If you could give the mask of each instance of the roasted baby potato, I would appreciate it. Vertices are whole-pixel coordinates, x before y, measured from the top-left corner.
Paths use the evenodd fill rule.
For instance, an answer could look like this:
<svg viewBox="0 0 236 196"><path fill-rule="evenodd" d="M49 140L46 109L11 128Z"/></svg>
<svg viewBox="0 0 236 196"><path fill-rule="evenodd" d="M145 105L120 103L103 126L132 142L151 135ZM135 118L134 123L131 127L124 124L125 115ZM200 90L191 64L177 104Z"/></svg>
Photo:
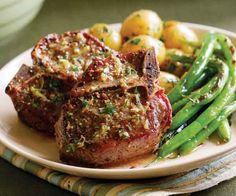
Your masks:
<svg viewBox="0 0 236 196"><path fill-rule="evenodd" d="M162 71L160 72L159 81L159 85L165 89L165 93L167 93L176 85L179 80L180 79L176 76L167 72Z"/></svg>
<svg viewBox="0 0 236 196"><path fill-rule="evenodd" d="M92 26L89 31L93 36L97 37L100 41L104 42L104 44L112 49L117 50L119 50L121 46L121 37L119 33L106 24L102 23L97 23Z"/></svg>
<svg viewBox="0 0 236 196"><path fill-rule="evenodd" d="M125 19L122 25L121 30L121 34L123 41L126 41L131 38L135 36L142 35L148 35L152 36L157 39L161 37L163 29L163 23L162 21L156 12L149 10L140 10L132 13Z"/></svg>
<svg viewBox="0 0 236 196"><path fill-rule="evenodd" d="M173 48L180 49L184 52L190 54L192 54L196 48L199 44L199 41L197 35L190 29L182 23L177 21L168 21L164 23L163 37L166 48Z"/></svg>
<svg viewBox="0 0 236 196"><path fill-rule="evenodd" d="M121 52L124 53L135 52L142 49L148 49L152 47L154 47L157 55L157 60L159 63L160 65L165 60L166 50L164 45L163 42L152 37L147 35L142 35L134 37L133 38L124 43L121 49Z"/></svg>

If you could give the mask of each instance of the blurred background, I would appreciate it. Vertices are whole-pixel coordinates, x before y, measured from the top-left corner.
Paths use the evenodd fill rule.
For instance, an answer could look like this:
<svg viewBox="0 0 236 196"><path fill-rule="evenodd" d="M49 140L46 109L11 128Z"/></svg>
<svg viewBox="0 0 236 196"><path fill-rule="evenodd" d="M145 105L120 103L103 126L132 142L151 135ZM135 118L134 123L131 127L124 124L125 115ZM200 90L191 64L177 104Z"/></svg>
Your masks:
<svg viewBox="0 0 236 196"><path fill-rule="evenodd" d="M168 20L172 19L189 22L204 24L214 26L236 32L236 11L235 13L236 4L236 0L190 0L168 0L170 1L162 0L108 0L110 1L104 0L85 0L87 1L79 0L45 0L42 9L35 19L26 27L18 33L13 35L11 40L5 41L5 43L0 44L0 61L2 66L8 61L16 55L33 46L38 41L40 37L52 32L61 32L89 27L93 24L97 22L113 23L122 22L125 17L133 11L139 9L151 9L157 12L163 20ZM39 5L43 0L33 0L35 1L27 0L32 3L22 6L34 6L30 4ZM26 0L0 0L0 1L16 1L15 4ZM36 8L32 8L33 12Z"/></svg>
<svg viewBox="0 0 236 196"><path fill-rule="evenodd" d="M1 6L0 9L0 32L5 27L1 23L5 19L10 20L14 15L25 9L29 16L29 21L37 14L42 4L42 9L33 21L24 28L16 33L0 42L0 67L4 66L8 61L32 46L43 36L49 33L56 32L60 33L69 30L74 30L89 27L98 22L113 23L122 22L126 16L135 10L142 9L151 9L157 12L163 21L172 19L185 22L189 22L203 24L217 27L236 32L236 0L164 0L101 0L44 0L31 0L19 8L14 10L10 14L5 13L4 18L1 15ZM56 194L65 195L69 195L69 193L52 186L47 183L40 180L15 168L4 161L0 158L0 195L30 195L37 190L35 195L52 195ZM235 195L236 191L236 179L222 183L218 186L198 194L211 195ZM6 3L11 3L12 6L20 3L25 0L0 0L0 5ZM19 15L16 19L20 19Z"/></svg>

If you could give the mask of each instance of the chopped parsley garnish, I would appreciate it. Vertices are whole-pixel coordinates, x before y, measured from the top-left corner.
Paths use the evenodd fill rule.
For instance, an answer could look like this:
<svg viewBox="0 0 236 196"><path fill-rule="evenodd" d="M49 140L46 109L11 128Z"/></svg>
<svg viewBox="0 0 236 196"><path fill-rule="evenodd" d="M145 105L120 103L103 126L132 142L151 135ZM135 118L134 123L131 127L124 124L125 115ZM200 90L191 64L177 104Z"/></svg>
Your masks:
<svg viewBox="0 0 236 196"><path fill-rule="evenodd" d="M103 32L108 32L109 31L107 27L105 25L103 28Z"/></svg>
<svg viewBox="0 0 236 196"><path fill-rule="evenodd" d="M107 52L101 52L98 54L105 57L105 58L109 56L109 53Z"/></svg>
<svg viewBox="0 0 236 196"><path fill-rule="evenodd" d="M81 100L82 102L82 107L86 107L88 105L88 101L86 100Z"/></svg>
<svg viewBox="0 0 236 196"><path fill-rule="evenodd" d="M130 105L131 104L130 99L125 99L124 106L124 108L128 108Z"/></svg>
<svg viewBox="0 0 236 196"><path fill-rule="evenodd" d="M32 102L32 106L35 108L39 108L40 104L39 102Z"/></svg>
<svg viewBox="0 0 236 196"><path fill-rule="evenodd" d="M76 145L76 143L71 143L67 145L66 153L67 152L75 152L76 148L77 143Z"/></svg>
<svg viewBox="0 0 236 196"><path fill-rule="evenodd" d="M69 111L66 113L68 117L74 116L73 115L73 113Z"/></svg>
<svg viewBox="0 0 236 196"><path fill-rule="evenodd" d="M54 96L52 100L52 102L56 104L57 105L62 104L64 101L64 97L59 95L60 96Z"/></svg>
<svg viewBox="0 0 236 196"><path fill-rule="evenodd" d="M140 38L137 38L132 40L131 39L130 44L137 45L138 45L141 40Z"/></svg>
<svg viewBox="0 0 236 196"><path fill-rule="evenodd" d="M75 65L71 65L71 71L72 71L76 72L79 71L79 67Z"/></svg>
<svg viewBox="0 0 236 196"><path fill-rule="evenodd" d="M49 83L49 88L52 90L58 90L58 89L60 86L60 81L58 80L51 79Z"/></svg>
<svg viewBox="0 0 236 196"><path fill-rule="evenodd" d="M128 139L130 137L129 133L123 130L121 130L117 133L119 133L120 138L124 139Z"/></svg>
<svg viewBox="0 0 236 196"><path fill-rule="evenodd" d="M82 63L81 59L77 58L79 59L76 59L78 63L82 64Z"/></svg>
<svg viewBox="0 0 236 196"><path fill-rule="evenodd" d="M106 106L100 109L100 114L106 114L113 115L116 111L116 107L111 103L109 102L104 105Z"/></svg>
<svg viewBox="0 0 236 196"><path fill-rule="evenodd" d="M104 42L104 38L101 38L100 41L103 42Z"/></svg>
<svg viewBox="0 0 236 196"><path fill-rule="evenodd" d="M134 68L128 67L125 69L125 73L127 77L128 76L132 75L137 74L136 70L132 69Z"/></svg>
<svg viewBox="0 0 236 196"><path fill-rule="evenodd" d="M181 55L175 54L168 54L168 56L172 59L170 60L174 62L187 63L192 64L193 62L193 58L188 56Z"/></svg>
<svg viewBox="0 0 236 196"><path fill-rule="evenodd" d="M82 134L80 138L81 139L73 139L67 146L66 152L75 152L77 148L83 148L85 144L85 140L86 140L84 136Z"/></svg>
<svg viewBox="0 0 236 196"><path fill-rule="evenodd" d="M64 54L62 59L67 59L68 58L68 54Z"/></svg>

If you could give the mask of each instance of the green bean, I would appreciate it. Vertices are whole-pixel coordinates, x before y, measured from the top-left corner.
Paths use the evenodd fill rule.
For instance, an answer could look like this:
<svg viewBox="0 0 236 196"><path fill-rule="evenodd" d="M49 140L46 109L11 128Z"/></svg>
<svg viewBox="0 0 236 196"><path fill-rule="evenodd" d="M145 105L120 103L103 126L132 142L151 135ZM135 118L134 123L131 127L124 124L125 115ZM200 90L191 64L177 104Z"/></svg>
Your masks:
<svg viewBox="0 0 236 196"><path fill-rule="evenodd" d="M165 157L184 143L186 142L193 137L218 116L222 110L234 97L235 92L236 88L236 67L235 69L236 59L235 49L234 47L230 40L223 35L219 35L213 34L213 36L217 38L222 47L226 60L227 63L229 67L229 71L230 75L228 80L224 88L220 94L216 98L213 102L197 119L178 134L173 138L164 144L159 150L159 156L161 157Z"/></svg>
<svg viewBox="0 0 236 196"><path fill-rule="evenodd" d="M213 33L208 33L204 38L202 46L198 56L197 57L189 71L188 71L176 86L172 89L168 95L171 104L172 104L182 98L183 94L188 94L193 89L194 89L196 79L200 77L200 75L204 72L205 68L209 61L214 49L214 47L216 43L216 37Z"/></svg>
<svg viewBox="0 0 236 196"><path fill-rule="evenodd" d="M225 142L226 142L230 141L231 135L231 129L229 124L228 119L224 119L226 120L223 120L221 124L219 126L217 130L217 133L221 139Z"/></svg>
<svg viewBox="0 0 236 196"><path fill-rule="evenodd" d="M233 66L230 66L230 73L231 75L235 74L236 70L235 68L236 64L236 57L235 48L230 39L227 37L221 34L217 34L217 38L220 45L221 50L222 52L221 57L223 53L224 55L223 59L224 57L228 64ZM230 130L226 123L221 126L220 127L217 131L218 135L220 136L226 141L229 139L230 135ZM231 85L236 85L236 79L233 81L232 82L233 84Z"/></svg>
<svg viewBox="0 0 236 196"><path fill-rule="evenodd" d="M214 120L219 113L220 113L223 108L231 99L235 89L231 87L231 80L232 82L231 78L224 88L222 92L206 110L193 122L173 138L160 147L159 152L159 156L161 157L165 157L184 143L186 142L193 137L206 126L213 120Z"/></svg>
<svg viewBox="0 0 236 196"><path fill-rule="evenodd" d="M182 124L188 120L196 113L206 104L210 102L217 97L224 87L228 79L228 74L229 70L226 64L219 60L215 61L212 61L211 64L215 66L217 70L218 68L218 73L205 85L201 88L191 93L188 97L184 98L183 98L181 102L188 101L189 101L180 111L176 113L172 120L172 124L170 130L173 130L177 128ZM173 110L175 113L176 109L176 105L180 102L175 103L177 104L173 104Z"/></svg>
<svg viewBox="0 0 236 196"><path fill-rule="evenodd" d="M188 124L189 123L185 123L182 125L177 129L173 131L169 132L169 131L166 133L165 134L162 138L159 145L160 145L160 146L166 142L170 139L174 137L174 135L175 135L182 131Z"/></svg>
<svg viewBox="0 0 236 196"><path fill-rule="evenodd" d="M167 58L168 56L171 60L171 62L179 62L185 64L192 64L194 61L194 57L192 56L187 56L183 54L177 54L172 52L168 52L168 50L166 56L167 54Z"/></svg>
<svg viewBox="0 0 236 196"><path fill-rule="evenodd" d="M182 145L181 146L179 150L180 155L185 155L189 153L195 149L195 148L206 140L218 127L222 122L223 121L227 120L227 117L231 114L236 111L236 101L234 101L234 102L224 108L224 109L217 118L210 123L207 128L205 128L198 133L198 134Z"/></svg>
<svg viewBox="0 0 236 196"><path fill-rule="evenodd" d="M201 110L197 113L189 120L183 124L179 127L177 128L179 129L172 130L168 130L162 138L160 144L159 144L160 146L172 138L180 132L186 127L194 121L199 115L199 114L203 112L207 106L203 106L203 108L201 108Z"/></svg>
<svg viewBox="0 0 236 196"><path fill-rule="evenodd" d="M201 87L206 83L207 79L211 78L212 76L212 71L208 69L206 71L202 73L202 74L196 81L195 85L195 89L197 89ZM185 98L181 99L175 103L173 104L172 105L172 112L174 116L182 107L183 109L183 106L187 104L189 100L187 97L183 97Z"/></svg>
<svg viewBox="0 0 236 196"><path fill-rule="evenodd" d="M194 89L192 90L200 89L198 88L202 87L202 85L204 85L209 79L210 78L215 74L215 71L212 69L208 68L205 72L203 72L201 76L198 76L200 77L196 79Z"/></svg>
<svg viewBox="0 0 236 196"><path fill-rule="evenodd" d="M181 77L184 73L188 71L192 65L193 62L195 58L193 55L191 56L184 54L182 52L175 49L168 49L166 53L166 59L162 66L160 66L160 67L162 71L166 71L173 74L178 76Z"/></svg>
<svg viewBox="0 0 236 196"><path fill-rule="evenodd" d="M196 104L201 105L208 103L214 99L220 92L223 88L227 80L228 76L228 68L226 64L219 60L212 60L209 64L210 67L214 67L217 71L218 69L218 74L213 77L209 82L199 89L193 92L188 96L185 97L172 105L172 111L174 115L177 113L179 117L173 117L178 120L180 116L181 119L181 115L186 113L187 108L195 106ZM182 111L179 115L178 113L183 106L187 104L189 105L185 107L184 111ZM188 103L190 101L192 103ZM172 121L175 122L175 120Z"/></svg>
<svg viewBox="0 0 236 196"><path fill-rule="evenodd" d="M172 113L174 116L177 112L181 111L179 110L181 109L191 100L187 97L186 97L182 99L172 105Z"/></svg>
<svg viewBox="0 0 236 196"><path fill-rule="evenodd" d="M222 60L225 60L224 53L223 55L222 49L215 49L214 54L213 55L218 58Z"/></svg>
<svg viewBox="0 0 236 196"><path fill-rule="evenodd" d="M236 50L233 44L230 39L222 34L216 34L217 40L220 44L226 60L226 64L228 64L231 77L232 76L235 76L236 74ZM232 84L232 85L236 85L236 76L235 78L233 77Z"/></svg>

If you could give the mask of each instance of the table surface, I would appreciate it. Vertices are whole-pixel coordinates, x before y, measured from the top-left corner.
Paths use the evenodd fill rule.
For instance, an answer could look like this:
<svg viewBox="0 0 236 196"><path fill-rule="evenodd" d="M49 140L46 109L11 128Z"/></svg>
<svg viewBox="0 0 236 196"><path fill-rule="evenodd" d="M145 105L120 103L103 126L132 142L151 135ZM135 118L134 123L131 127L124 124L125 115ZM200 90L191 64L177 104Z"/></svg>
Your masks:
<svg viewBox="0 0 236 196"><path fill-rule="evenodd" d="M149 0L121 0L117 1L113 0L106 1L106 0L95 1L71 0L63 1L65 0L46 0L44 5L41 11L34 21L18 33L10 40L6 43L0 45L0 68L14 57L34 45L40 37L52 32L63 32L69 30L73 30L88 27L97 22L114 23L122 21L128 14L137 9L151 9L159 13L163 20L168 20L173 19L187 22L191 22L214 26L236 32L236 0L207 0L203 1L197 0L174 0L170 1L162 0L157 1ZM71 195L71 193L67 192L14 167L2 159L0 159L0 195L12 195L16 196L21 195ZM192 194L195 195L236 195L236 178L229 181L221 183L219 185L207 190Z"/></svg>

